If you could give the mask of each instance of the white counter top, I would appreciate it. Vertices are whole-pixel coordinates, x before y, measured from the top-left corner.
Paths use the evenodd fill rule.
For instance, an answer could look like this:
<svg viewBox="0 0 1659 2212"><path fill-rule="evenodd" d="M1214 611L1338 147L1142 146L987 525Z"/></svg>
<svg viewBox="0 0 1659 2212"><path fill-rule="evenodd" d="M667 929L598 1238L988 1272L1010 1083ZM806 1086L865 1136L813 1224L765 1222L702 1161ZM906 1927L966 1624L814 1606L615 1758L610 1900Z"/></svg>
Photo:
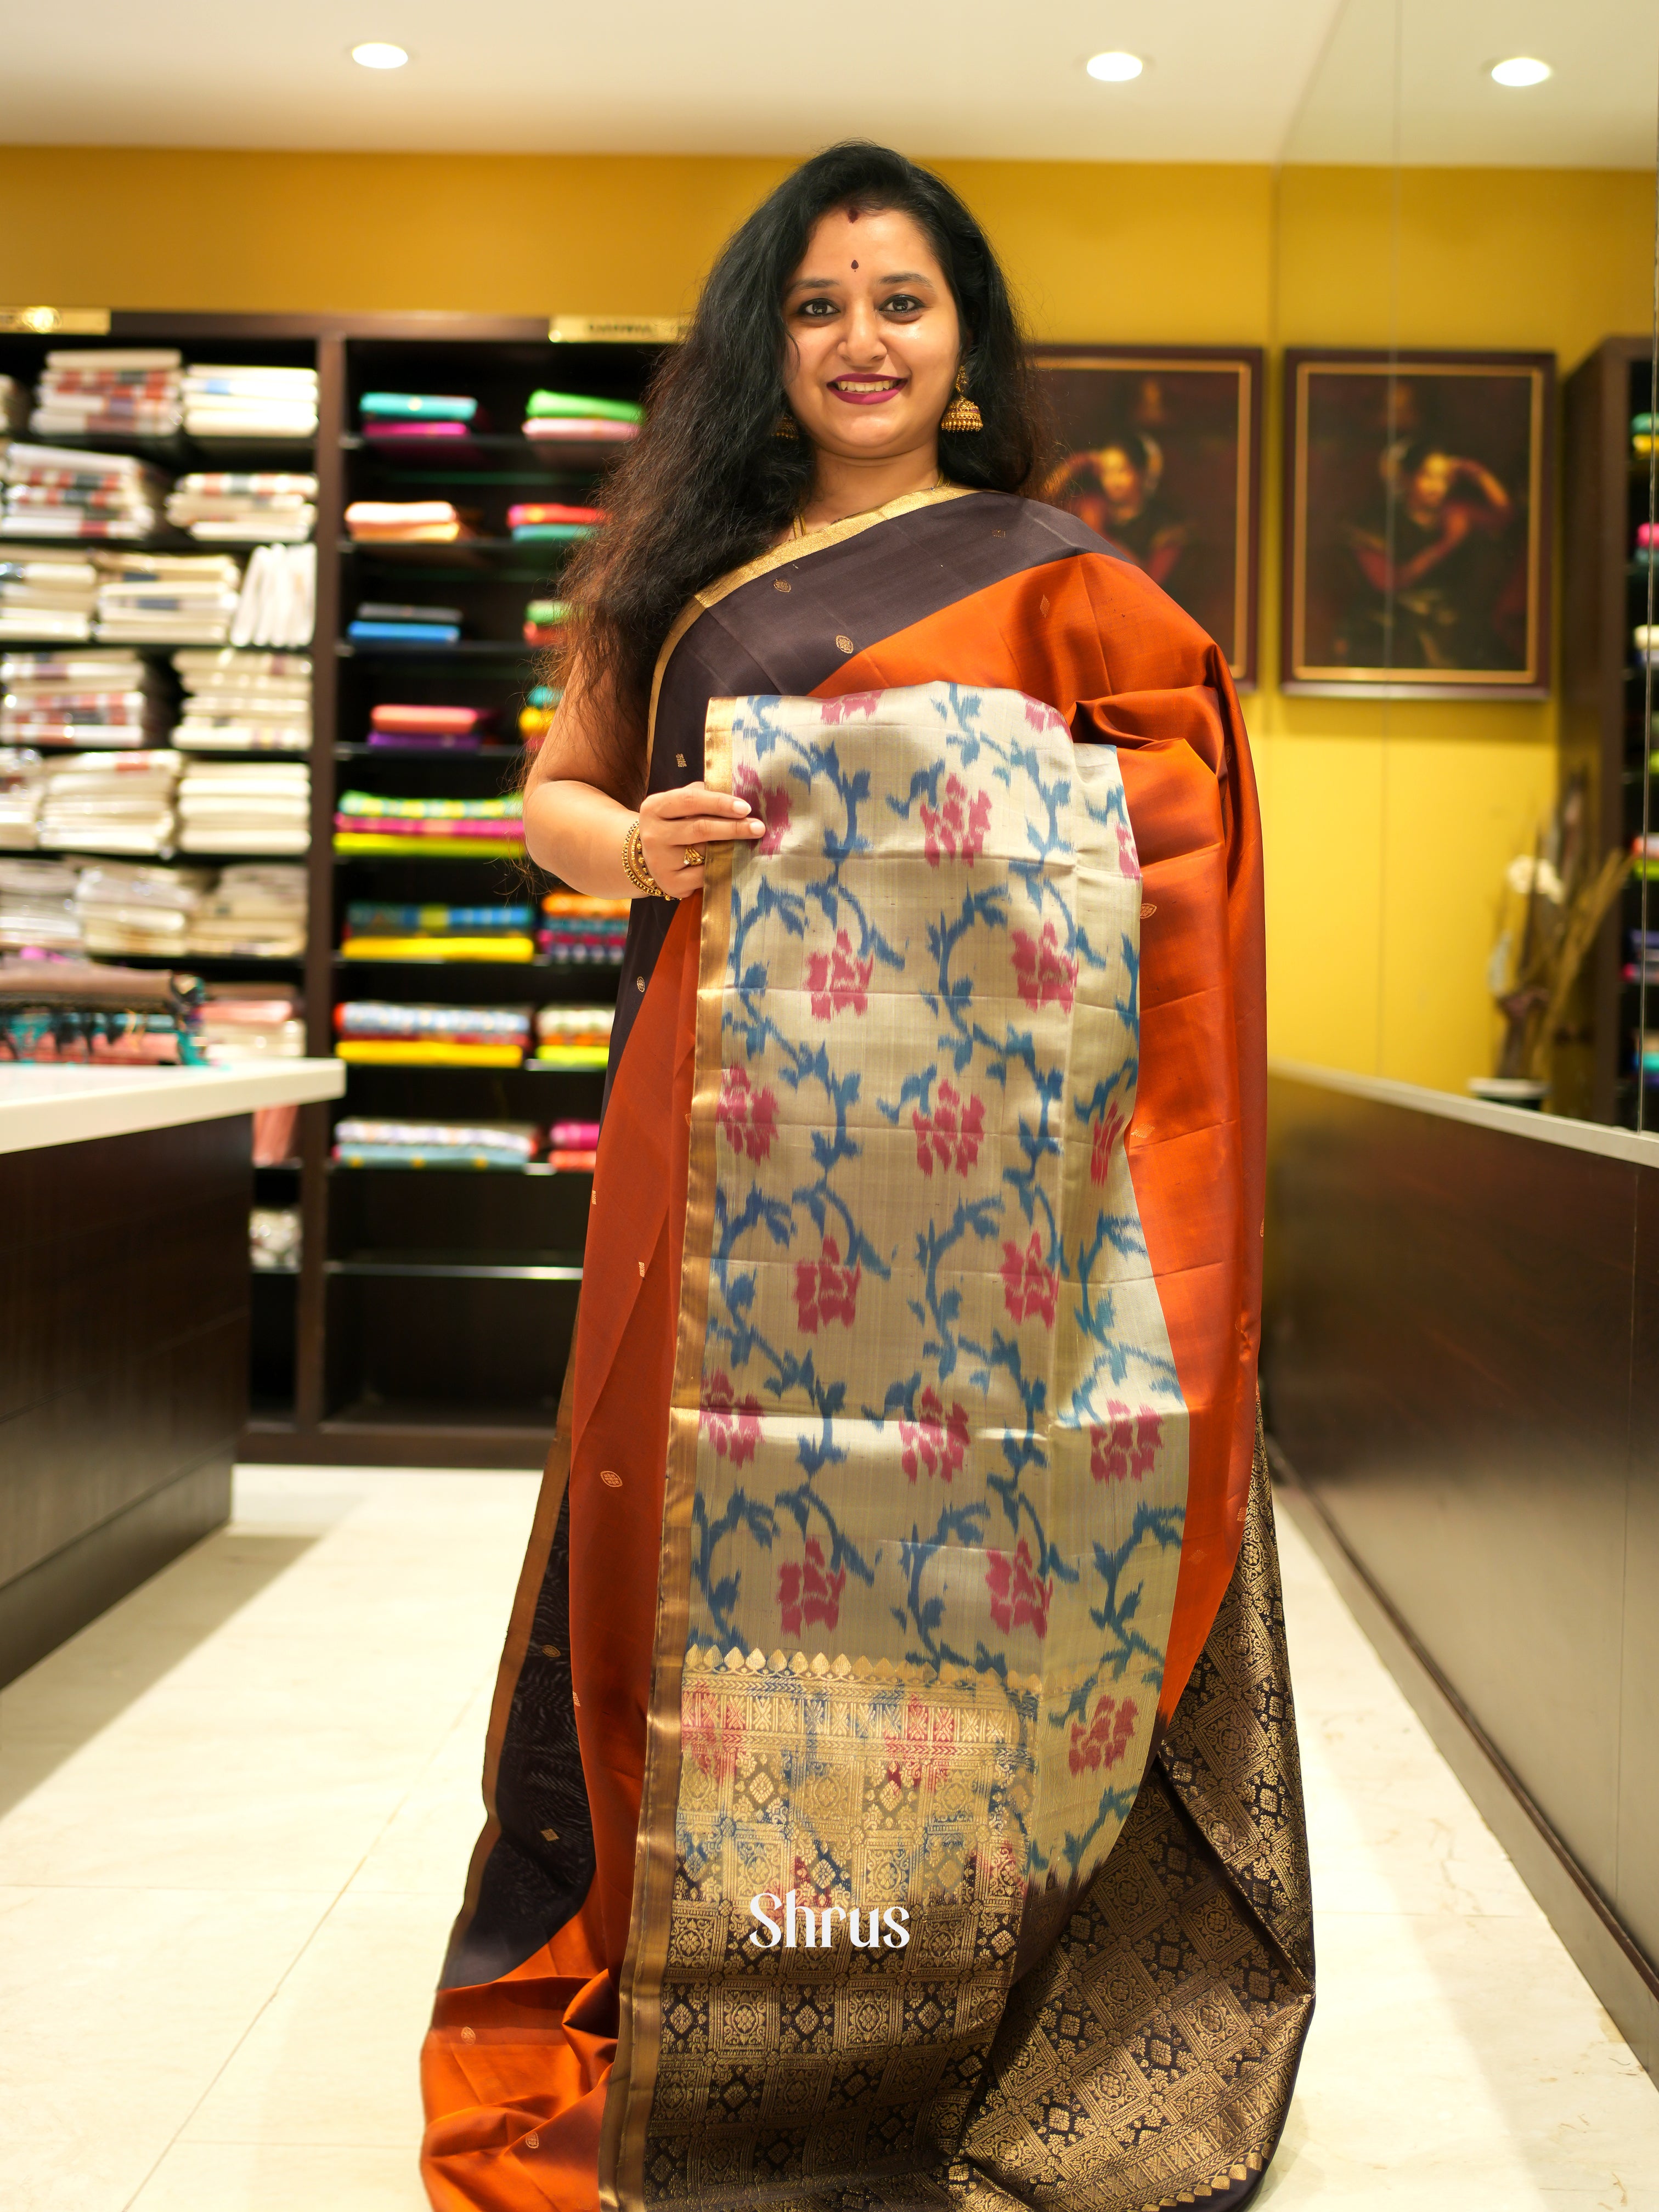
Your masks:
<svg viewBox="0 0 1659 2212"><path fill-rule="evenodd" d="M1528 1140L1590 1153L1650 1168L1659 1165L1659 1133L1645 1133L1493 1103L1392 1079L1367 1077L1315 1065L1274 1059L1268 1061L1269 1076L1491 1129Z"/></svg>
<svg viewBox="0 0 1659 2212"><path fill-rule="evenodd" d="M264 1064L222 1068L129 1067L0 1063L0 1154L246 1114L260 1107L323 1101L344 1094L345 1064L331 1058L275 1060Z"/></svg>

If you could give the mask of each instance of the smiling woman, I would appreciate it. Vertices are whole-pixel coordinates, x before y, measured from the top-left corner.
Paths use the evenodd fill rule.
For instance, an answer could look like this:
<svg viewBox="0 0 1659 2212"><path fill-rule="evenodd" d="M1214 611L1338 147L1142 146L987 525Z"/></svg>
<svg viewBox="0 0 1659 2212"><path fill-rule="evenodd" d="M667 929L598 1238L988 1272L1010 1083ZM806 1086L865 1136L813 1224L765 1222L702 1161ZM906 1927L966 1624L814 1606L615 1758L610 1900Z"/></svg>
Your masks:
<svg viewBox="0 0 1659 2212"><path fill-rule="evenodd" d="M1255 1394L1264 1177L1263 931L1258 820L1246 737L1223 654L1147 576L1073 517L1021 495L1044 455L1019 329L984 234L939 180L892 153L854 144L805 164L723 252L566 594L584 609L524 810L530 852L577 889L633 901L567 1395L503 1657L486 1759L488 1811L424 2053L427 2187L440 2212L794 2205L1242 2204L1275 2148L1313 1998L1297 1754ZM779 1899L787 1938L756 1948L753 1899Z"/></svg>

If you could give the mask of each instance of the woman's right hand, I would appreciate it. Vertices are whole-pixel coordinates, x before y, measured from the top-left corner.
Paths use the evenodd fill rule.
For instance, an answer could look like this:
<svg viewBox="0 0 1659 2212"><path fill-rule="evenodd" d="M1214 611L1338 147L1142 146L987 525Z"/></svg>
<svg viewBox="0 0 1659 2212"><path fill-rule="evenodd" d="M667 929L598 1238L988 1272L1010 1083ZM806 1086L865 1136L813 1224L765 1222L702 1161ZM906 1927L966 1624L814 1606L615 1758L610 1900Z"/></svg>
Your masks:
<svg viewBox="0 0 1659 2212"><path fill-rule="evenodd" d="M686 848L703 848L718 842L752 842L764 834L764 823L756 819L747 801L729 793L714 791L700 781L647 795L639 809L640 840L647 866L659 886L673 899L682 899L703 888L704 871L701 863L687 867L683 857Z"/></svg>

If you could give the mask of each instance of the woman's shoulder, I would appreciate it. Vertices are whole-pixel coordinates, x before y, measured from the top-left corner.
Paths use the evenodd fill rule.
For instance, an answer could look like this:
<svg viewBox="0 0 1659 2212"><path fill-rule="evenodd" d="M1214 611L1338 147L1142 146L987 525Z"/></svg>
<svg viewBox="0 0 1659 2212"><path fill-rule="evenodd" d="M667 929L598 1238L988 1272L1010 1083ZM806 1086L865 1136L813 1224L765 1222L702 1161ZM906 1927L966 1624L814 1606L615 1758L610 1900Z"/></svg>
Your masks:
<svg viewBox="0 0 1659 2212"><path fill-rule="evenodd" d="M1004 534L1019 538L1034 550L1052 550L1052 557L1064 557L1066 554L1094 556L1132 574L1139 574L1135 563L1071 511L1041 499L1012 493L978 492L972 503L981 516L988 516Z"/></svg>

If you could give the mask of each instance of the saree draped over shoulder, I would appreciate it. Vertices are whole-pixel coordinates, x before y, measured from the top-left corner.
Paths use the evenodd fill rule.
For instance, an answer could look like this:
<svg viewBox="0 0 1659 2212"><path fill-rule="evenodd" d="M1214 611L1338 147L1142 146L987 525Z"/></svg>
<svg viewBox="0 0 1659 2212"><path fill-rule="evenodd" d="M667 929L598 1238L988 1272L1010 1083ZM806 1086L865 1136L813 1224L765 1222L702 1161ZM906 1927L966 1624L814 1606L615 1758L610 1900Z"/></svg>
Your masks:
<svg viewBox="0 0 1659 2212"><path fill-rule="evenodd" d="M440 2212L598 2212L598 2207L1037 2207L1091 2212L1245 2203L1277 2144L1314 2000L1311 1924L1297 1753L1269 1497L1256 1418L1265 1098L1261 847L1247 741L1224 662L1195 624L1073 517L1011 497L945 489L793 542L704 592L665 644L652 703L652 787L703 778L747 796L767 826L754 846L713 849L701 898L635 904L598 1158L579 1331L489 1729L483 1828L423 2054L426 2186Z"/></svg>

